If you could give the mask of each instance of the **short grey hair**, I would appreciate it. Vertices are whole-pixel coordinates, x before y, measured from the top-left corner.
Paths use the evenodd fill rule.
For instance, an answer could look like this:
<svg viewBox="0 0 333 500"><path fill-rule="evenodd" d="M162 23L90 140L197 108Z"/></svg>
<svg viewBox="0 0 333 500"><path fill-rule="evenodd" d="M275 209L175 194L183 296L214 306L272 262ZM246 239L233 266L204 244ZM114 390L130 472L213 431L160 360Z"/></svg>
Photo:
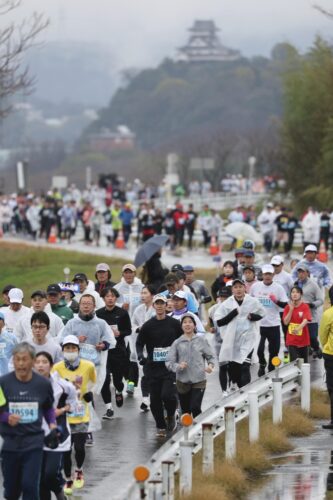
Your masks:
<svg viewBox="0 0 333 500"><path fill-rule="evenodd" d="M36 351L34 347L30 344L27 342L21 342L15 346L12 352L12 354L13 357L17 354L23 353L27 352L33 360L36 356Z"/></svg>
<svg viewBox="0 0 333 500"><path fill-rule="evenodd" d="M80 298L79 303L80 304L82 299L88 297L90 297L93 301L94 304L96 304L96 302L95 297L91 294L87 292L85 293L83 293Z"/></svg>

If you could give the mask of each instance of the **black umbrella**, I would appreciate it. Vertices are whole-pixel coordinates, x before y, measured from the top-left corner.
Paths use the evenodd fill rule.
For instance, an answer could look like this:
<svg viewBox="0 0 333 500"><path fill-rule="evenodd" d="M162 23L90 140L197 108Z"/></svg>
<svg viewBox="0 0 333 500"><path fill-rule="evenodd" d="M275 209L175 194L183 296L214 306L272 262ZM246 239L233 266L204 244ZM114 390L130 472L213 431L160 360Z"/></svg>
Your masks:
<svg viewBox="0 0 333 500"><path fill-rule="evenodd" d="M154 255L158 251L165 245L169 238L167 235L155 235L146 241L140 248L137 252L135 257L134 264L136 267L140 267L142 265Z"/></svg>

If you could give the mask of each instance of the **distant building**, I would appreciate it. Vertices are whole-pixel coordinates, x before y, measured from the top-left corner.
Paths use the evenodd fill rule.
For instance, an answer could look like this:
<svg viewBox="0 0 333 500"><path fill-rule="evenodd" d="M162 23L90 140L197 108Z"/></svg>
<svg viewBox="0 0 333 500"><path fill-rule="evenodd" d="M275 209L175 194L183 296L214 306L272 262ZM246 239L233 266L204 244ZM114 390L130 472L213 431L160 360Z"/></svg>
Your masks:
<svg viewBox="0 0 333 500"><path fill-rule="evenodd" d="M132 150L135 146L135 134L130 131L128 127L124 126L118 126L116 131L112 131L106 128L101 129L100 132L94 134L90 134L88 139L90 148L91 150L104 153L110 153L114 151L125 150Z"/></svg>
<svg viewBox="0 0 333 500"><path fill-rule="evenodd" d="M233 61L241 58L240 52L236 50L228 48L222 45L216 32L220 31L212 20L196 20L193 26L189 29L190 33L189 39L186 45L178 49L176 60L188 62L205 62L228 61Z"/></svg>

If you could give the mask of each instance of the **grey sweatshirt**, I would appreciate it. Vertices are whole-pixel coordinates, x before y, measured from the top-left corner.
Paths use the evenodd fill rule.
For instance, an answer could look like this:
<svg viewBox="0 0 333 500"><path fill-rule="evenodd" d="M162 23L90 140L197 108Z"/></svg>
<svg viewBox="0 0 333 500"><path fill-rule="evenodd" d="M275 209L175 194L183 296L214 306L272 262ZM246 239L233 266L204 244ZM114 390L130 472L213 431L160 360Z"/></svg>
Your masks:
<svg viewBox="0 0 333 500"><path fill-rule="evenodd" d="M294 283L302 288L303 294L303 301L306 303L315 307L310 307L311 315L312 315L312 319L311 323L318 323L319 319L317 309L323 305L323 296L322 292L317 284L314 279L308 278L302 283L299 279Z"/></svg>
<svg viewBox="0 0 333 500"><path fill-rule="evenodd" d="M173 342L169 350L166 363L166 367L171 371L176 372L176 379L181 382L194 384L206 380L205 365L205 361L210 364L214 365L214 355L210 345L205 337L194 335L190 341L184 334L180 338ZM182 370L179 369L179 364L185 361L188 365L188 367Z"/></svg>

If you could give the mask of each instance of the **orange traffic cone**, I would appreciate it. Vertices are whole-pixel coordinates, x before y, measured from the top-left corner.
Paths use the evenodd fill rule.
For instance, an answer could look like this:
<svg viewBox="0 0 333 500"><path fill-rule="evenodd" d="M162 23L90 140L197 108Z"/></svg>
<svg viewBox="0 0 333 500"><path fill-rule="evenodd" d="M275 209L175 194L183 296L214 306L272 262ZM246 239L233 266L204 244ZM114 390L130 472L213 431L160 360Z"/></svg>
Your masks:
<svg viewBox="0 0 333 500"><path fill-rule="evenodd" d="M210 255L218 255L220 251L219 244L218 246L217 240L215 235L214 234L211 238L209 250Z"/></svg>
<svg viewBox="0 0 333 500"><path fill-rule="evenodd" d="M122 230L119 230L117 238L115 242L115 248L119 249L123 249L125 248L125 244L123 232Z"/></svg>
<svg viewBox="0 0 333 500"><path fill-rule="evenodd" d="M56 234L56 230L54 224L51 228L50 234L48 239L48 243L52 243L53 244L57 242Z"/></svg>
<svg viewBox="0 0 333 500"><path fill-rule="evenodd" d="M318 260L321 262L327 262L328 260L328 255L324 240L321 240L320 242L318 256Z"/></svg>

